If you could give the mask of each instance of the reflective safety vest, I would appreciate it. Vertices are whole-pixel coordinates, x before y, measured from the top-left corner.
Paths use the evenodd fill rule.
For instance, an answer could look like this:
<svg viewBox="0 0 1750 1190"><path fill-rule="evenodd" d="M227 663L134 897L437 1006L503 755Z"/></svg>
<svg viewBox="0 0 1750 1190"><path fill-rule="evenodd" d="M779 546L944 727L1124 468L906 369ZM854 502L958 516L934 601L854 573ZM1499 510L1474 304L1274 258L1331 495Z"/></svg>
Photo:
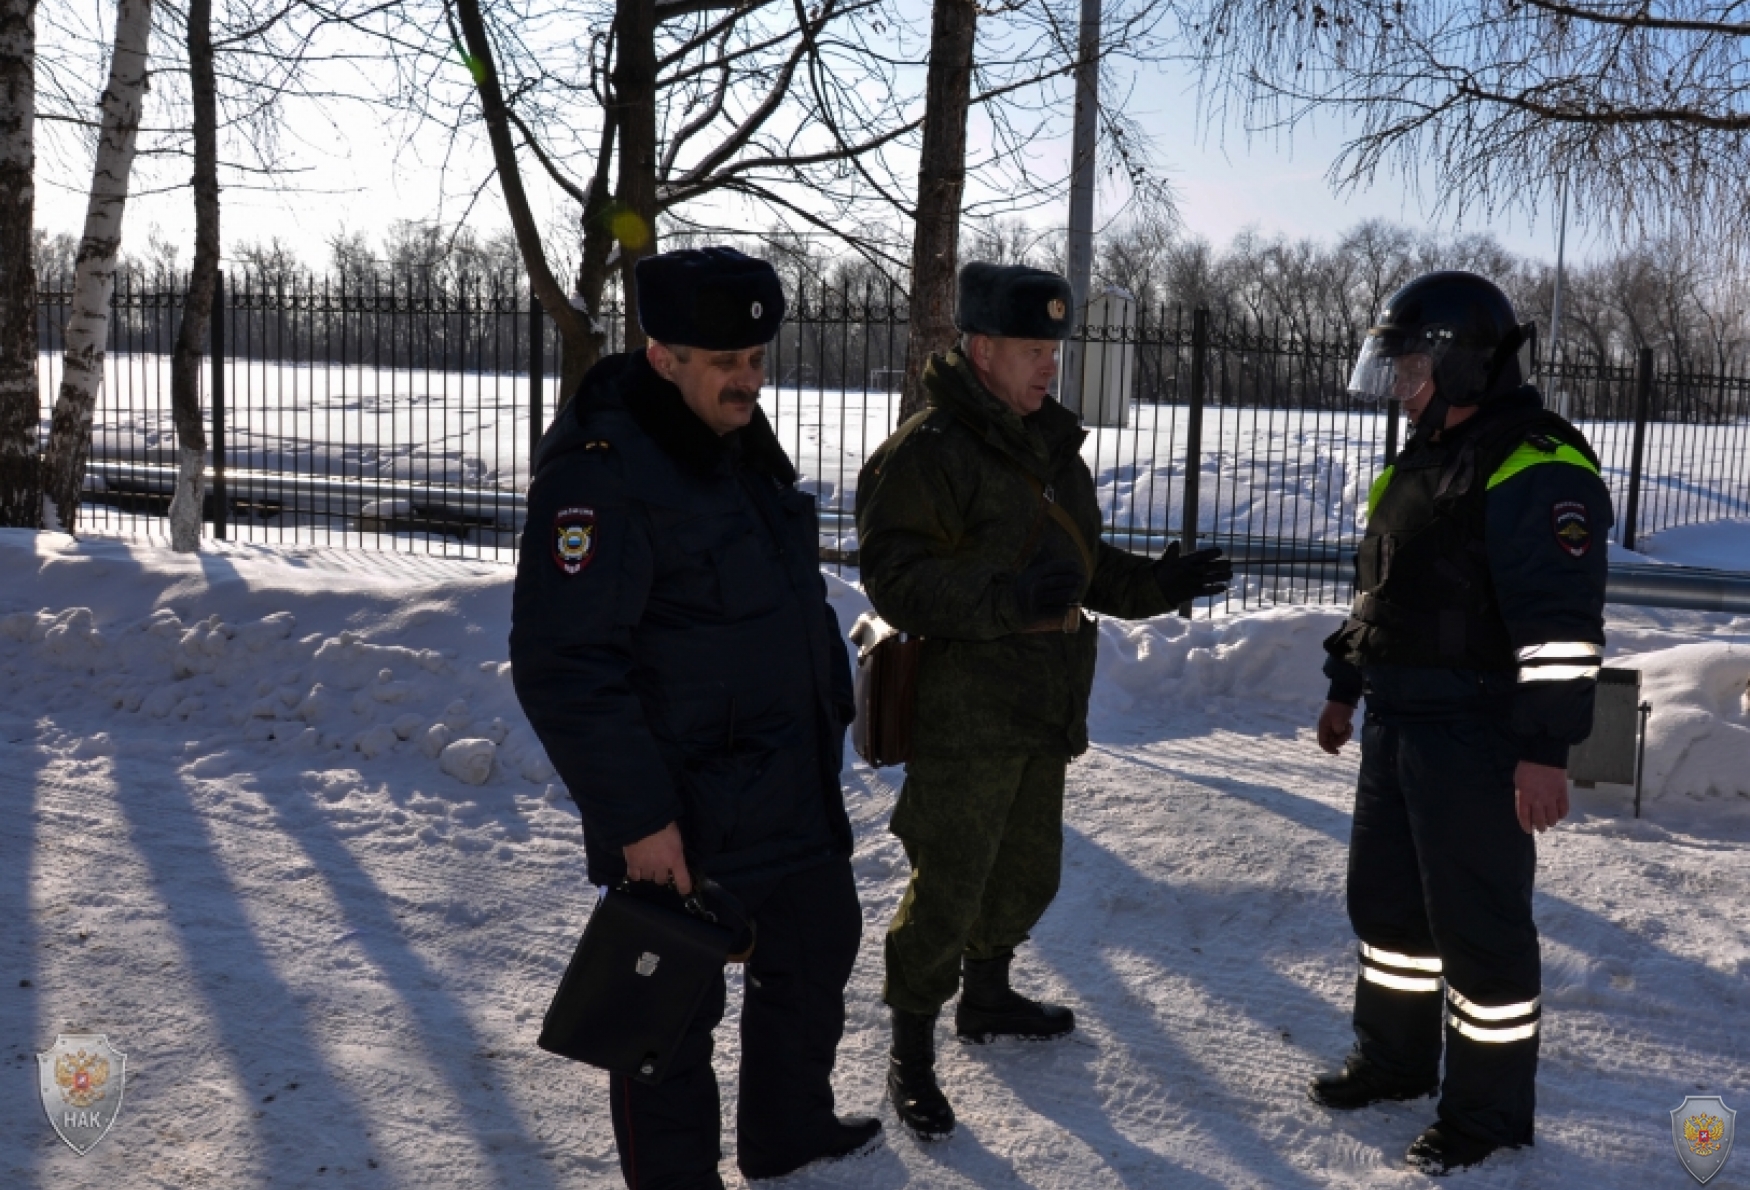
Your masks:
<svg viewBox="0 0 1750 1190"><path fill-rule="evenodd" d="M1557 414L1536 408L1489 419L1487 414L1436 443L1415 438L1374 483L1369 494L1367 531L1355 558L1356 595L1348 620L1325 644L1328 651L1354 665L1382 664L1503 671L1516 669L1517 661L1491 578L1485 533L1489 492L1532 466L1577 465L1598 475L1600 463L1581 432Z"/></svg>

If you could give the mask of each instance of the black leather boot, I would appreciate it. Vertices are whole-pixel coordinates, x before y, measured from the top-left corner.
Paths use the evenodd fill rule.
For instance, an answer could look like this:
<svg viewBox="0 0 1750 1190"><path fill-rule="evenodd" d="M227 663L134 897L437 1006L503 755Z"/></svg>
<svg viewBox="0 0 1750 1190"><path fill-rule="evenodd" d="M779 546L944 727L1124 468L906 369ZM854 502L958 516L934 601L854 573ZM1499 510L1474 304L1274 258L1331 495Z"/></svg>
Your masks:
<svg viewBox="0 0 1750 1190"><path fill-rule="evenodd" d="M1074 1013L1065 1006L1032 1000L1013 990L1008 977L1012 954L989 960L962 959L963 986L955 1017L956 1033L964 1042L983 1043L1006 1036L1048 1040L1074 1031Z"/></svg>
<svg viewBox="0 0 1750 1190"><path fill-rule="evenodd" d="M888 1093L900 1121L920 1139L928 1141L946 1138L954 1131L955 1121L954 1111L937 1083L934 1067L935 1056L934 1037L936 1015L911 1013L893 1009L893 1040L887 1079Z"/></svg>
<svg viewBox="0 0 1750 1190"><path fill-rule="evenodd" d="M779 1165L763 1166L741 1165L743 1176L750 1182L782 1177L813 1164L830 1162L858 1155L875 1148L881 1137L882 1125L879 1119L867 1116L835 1117L827 1133L819 1141L819 1151L812 1157Z"/></svg>
<svg viewBox="0 0 1750 1190"><path fill-rule="evenodd" d="M1406 1165L1432 1177L1440 1177L1460 1169L1476 1165L1504 1146L1459 1130L1444 1120L1428 1127L1410 1146L1406 1154Z"/></svg>
<svg viewBox="0 0 1750 1190"><path fill-rule="evenodd" d="M1438 1089L1438 1079L1422 1081L1400 1079L1381 1071L1378 1067L1352 1052L1341 1069L1316 1075L1308 1085L1308 1096L1315 1103L1334 1110L1354 1110L1380 1102L1416 1099L1435 1093Z"/></svg>

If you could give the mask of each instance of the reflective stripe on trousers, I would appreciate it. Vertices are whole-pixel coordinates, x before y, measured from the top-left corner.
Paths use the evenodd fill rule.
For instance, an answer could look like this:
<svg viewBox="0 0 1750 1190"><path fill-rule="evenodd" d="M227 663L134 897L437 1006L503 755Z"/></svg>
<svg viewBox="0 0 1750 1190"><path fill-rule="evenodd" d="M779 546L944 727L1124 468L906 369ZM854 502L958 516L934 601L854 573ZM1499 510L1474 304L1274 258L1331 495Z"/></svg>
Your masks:
<svg viewBox="0 0 1750 1190"><path fill-rule="evenodd" d="M1368 981L1393 990L1418 993L1438 993L1441 988L1442 961L1437 957L1413 956L1390 951L1361 942L1358 953L1362 977Z"/></svg>
<svg viewBox="0 0 1750 1190"><path fill-rule="evenodd" d="M1458 1032L1471 1040L1487 1044L1502 1044L1526 1040L1536 1036L1539 1031L1541 1012L1541 995L1521 1002L1493 1006L1477 1004L1461 994L1456 988L1447 987L1447 1022Z"/></svg>

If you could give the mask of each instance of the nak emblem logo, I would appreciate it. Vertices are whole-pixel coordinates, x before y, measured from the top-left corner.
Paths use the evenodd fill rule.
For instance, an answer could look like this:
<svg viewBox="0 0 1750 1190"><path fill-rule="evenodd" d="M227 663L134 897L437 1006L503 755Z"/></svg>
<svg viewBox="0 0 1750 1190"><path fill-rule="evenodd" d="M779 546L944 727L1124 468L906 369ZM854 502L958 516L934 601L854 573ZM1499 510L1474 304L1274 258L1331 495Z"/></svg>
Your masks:
<svg viewBox="0 0 1750 1190"><path fill-rule="evenodd" d="M636 973L641 976L648 977L654 974L660 962L660 956L650 952L643 952L635 964Z"/></svg>
<svg viewBox="0 0 1750 1190"><path fill-rule="evenodd" d="M1680 1161L1697 1182L1704 1185L1716 1175L1723 1166L1732 1149L1736 1111L1727 1107L1719 1096L1691 1096L1671 1112L1673 1142Z"/></svg>
<svg viewBox="0 0 1750 1190"><path fill-rule="evenodd" d="M125 1087L125 1055L114 1049L103 1034L58 1035L55 1044L47 1051L39 1053L39 1088L45 1112L58 1135L82 1157L108 1133L120 1111Z"/></svg>

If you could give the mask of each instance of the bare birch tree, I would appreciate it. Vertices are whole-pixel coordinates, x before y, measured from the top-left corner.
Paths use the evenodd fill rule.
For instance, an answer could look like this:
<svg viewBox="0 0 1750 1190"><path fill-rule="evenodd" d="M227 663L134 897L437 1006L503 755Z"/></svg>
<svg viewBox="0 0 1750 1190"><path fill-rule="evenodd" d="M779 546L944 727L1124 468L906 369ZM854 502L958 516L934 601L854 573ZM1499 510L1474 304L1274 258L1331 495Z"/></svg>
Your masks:
<svg viewBox="0 0 1750 1190"><path fill-rule="evenodd" d="M307 105L319 119L337 122L340 107L357 97L334 89L336 78L359 68L356 44L324 51L322 34L350 29L373 0L218 0L161 1L152 7L159 55L135 131L132 189L173 189L191 184L195 211L195 243L172 358L172 415L177 441L177 470L170 509L172 546L180 550L198 549L205 484L206 433L201 398L201 365L221 258L219 174L226 170L236 186L296 193L295 168L280 148L286 108L294 101ZM106 122L87 119L71 85L111 58L111 42L100 29L79 21L64 6L57 11L60 42L47 103L38 116L52 129L75 130L59 147L106 129ZM153 280L164 287L184 283L171 266ZM193 173L176 173L187 162Z"/></svg>
<svg viewBox="0 0 1750 1190"><path fill-rule="evenodd" d="M75 533L88 454L93 411L102 380L117 258L137 139L148 82L148 44L151 30L152 0L118 0L109 78L100 98L102 118L84 229L77 260L71 313L64 334L63 378L54 407L48 445L43 459L42 528Z"/></svg>
<svg viewBox="0 0 1750 1190"><path fill-rule="evenodd" d="M38 456L40 409L37 369L37 279L34 264L34 224L36 0L0 0L0 527L37 527L40 519L40 466Z"/></svg>

